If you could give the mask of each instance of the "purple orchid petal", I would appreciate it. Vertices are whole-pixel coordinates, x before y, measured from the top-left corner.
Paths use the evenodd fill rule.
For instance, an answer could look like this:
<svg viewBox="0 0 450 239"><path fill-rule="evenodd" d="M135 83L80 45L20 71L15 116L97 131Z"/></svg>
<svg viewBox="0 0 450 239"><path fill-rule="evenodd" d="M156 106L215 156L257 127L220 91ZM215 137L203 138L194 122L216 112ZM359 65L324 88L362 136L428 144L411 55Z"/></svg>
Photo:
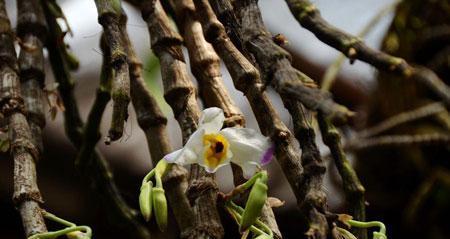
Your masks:
<svg viewBox="0 0 450 239"><path fill-rule="evenodd" d="M266 165L271 162L272 158L273 160L274 149L275 151L275 146L273 143L266 151L263 155L260 162L262 166Z"/></svg>

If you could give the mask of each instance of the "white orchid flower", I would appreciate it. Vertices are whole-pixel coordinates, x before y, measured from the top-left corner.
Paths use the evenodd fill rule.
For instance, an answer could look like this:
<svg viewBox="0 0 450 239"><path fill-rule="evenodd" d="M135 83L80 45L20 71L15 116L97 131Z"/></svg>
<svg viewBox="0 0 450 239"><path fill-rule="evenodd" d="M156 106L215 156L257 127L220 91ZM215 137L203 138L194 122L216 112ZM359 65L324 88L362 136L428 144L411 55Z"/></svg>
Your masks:
<svg viewBox="0 0 450 239"><path fill-rule="evenodd" d="M216 172L219 168L232 162L238 165L243 169L245 178L252 177L258 167L263 166L269 163L273 156L274 147L270 139L264 136L252 129L235 127L222 129L225 118L223 111L219 108L213 107L204 110L200 119L198 128L191 136L184 147L165 156L164 159L170 163L175 163L181 165L187 165L196 163L204 167L207 172L212 173Z"/></svg>

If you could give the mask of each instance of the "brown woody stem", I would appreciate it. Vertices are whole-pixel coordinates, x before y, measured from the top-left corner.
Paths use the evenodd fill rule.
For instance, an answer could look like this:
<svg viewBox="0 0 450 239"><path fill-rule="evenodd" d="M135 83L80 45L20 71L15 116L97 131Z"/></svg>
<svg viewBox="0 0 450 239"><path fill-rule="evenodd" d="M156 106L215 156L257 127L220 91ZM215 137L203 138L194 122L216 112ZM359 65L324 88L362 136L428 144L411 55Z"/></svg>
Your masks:
<svg viewBox="0 0 450 239"><path fill-rule="evenodd" d="M128 105L130 101L130 90L129 67L120 28L122 21L124 21L122 12L121 1L119 0L95 0L98 13L98 21L103 27L107 44L107 49L109 56L108 66L113 70L113 78L111 90L111 97L113 101L113 110L111 123L107 139L106 139L105 143L109 144L111 141L115 141L122 137L125 123L128 117Z"/></svg>
<svg viewBox="0 0 450 239"><path fill-rule="evenodd" d="M14 161L14 189L13 200L21 216L26 237L47 231L43 216L42 217L40 205L43 201L37 183L36 167L35 163L39 160L39 146L35 144L40 135L33 134L37 131L32 132L24 112L25 106L21 93L21 87L18 72L19 72L16 55L14 47L14 35L6 12L4 0L0 0L0 106L1 112L8 120L10 146L10 151ZM18 1L19 11L19 23L24 24L32 19L24 19L32 15L39 14L39 5L32 1ZM34 39L35 33L26 30L20 27L20 35L23 39L27 35L27 43L35 43L41 39ZM21 53L22 59L26 57L35 60L39 55L39 49L42 53L42 47L37 50L36 56L27 55L27 52ZM42 18L39 18L31 23L39 25ZM35 78L37 73L33 73L27 76ZM25 92L29 93L29 88L25 88ZM28 93L26 100L30 100ZM41 75L40 80L44 80ZM22 69L25 69L24 63ZM41 25L45 28L45 24Z"/></svg>
<svg viewBox="0 0 450 239"><path fill-rule="evenodd" d="M21 48L18 62L22 93L26 110L27 116L31 130L34 143L38 148L41 154L43 150L42 135L42 129L45 125L44 102L43 88L45 83L44 58L43 51L43 43L45 40L47 32L47 27L43 11L38 1L34 0L28 1L17 1L18 11L18 17L17 34L20 39Z"/></svg>
<svg viewBox="0 0 450 239"><path fill-rule="evenodd" d="M348 160L342 146L339 132L330 121L320 114L318 114L318 121L322 135L323 141L329 148L339 173L341 177L345 195L351 214L357 221L365 221L366 217L365 206L365 190L351 164ZM367 233L365 229L353 229L358 238L362 237L367 238Z"/></svg>

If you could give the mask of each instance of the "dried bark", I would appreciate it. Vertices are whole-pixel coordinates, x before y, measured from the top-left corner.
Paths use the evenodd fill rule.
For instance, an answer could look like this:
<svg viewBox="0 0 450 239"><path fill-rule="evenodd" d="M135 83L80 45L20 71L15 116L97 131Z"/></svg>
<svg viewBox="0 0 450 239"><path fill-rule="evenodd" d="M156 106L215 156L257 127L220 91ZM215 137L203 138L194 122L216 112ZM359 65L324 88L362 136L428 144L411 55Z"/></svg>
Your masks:
<svg viewBox="0 0 450 239"><path fill-rule="evenodd" d="M334 225L327 228L322 214L327 215L328 213L326 192L323 189L323 181L326 170L324 163L315 140L316 136L314 129L308 119L308 118L312 119L311 112L308 112L301 104L284 100L286 107L290 113L294 123L294 130L296 138L299 142L302 153L302 165L304 168L302 182L304 190L304 199L305 203L303 204L306 208L302 208L303 211L307 212L311 210L315 210L319 211L316 216L312 215L307 219L310 224L310 229L306 234L315 238L315 234L324 232L315 232L312 229L314 224L324 227L329 237L334 229ZM367 238L360 235L360 239ZM323 235L317 234L318 237L323 237ZM314 208L307 208L311 206Z"/></svg>
<svg viewBox="0 0 450 239"><path fill-rule="evenodd" d="M98 21L103 27L107 43L108 51L110 55L108 65L113 71L113 79L111 90L111 97L113 101L113 110L111 123L107 139L106 139L105 143L109 144L111 141L115 141L122 137L124 128L124 123L128 117L128 106L130 99L130 91L129 68L126 54L120 28L121 22L125 20L122 16L121 0L95 0L98 13Z"/></svg>
<svg viewBox="0 0 450 239"><path fill-rule="evenodd" d="M383 71L390 72L404 78L413 80L423 85L443 101L448 109L450 106L450 89L434 72L427 68L419 66L413 66L407 63L404 59L392 56L386 53L370 48L360 39L340 30L329 23L320 15L320 11L308 0L285 0L294 16L301 25L313 33L320 40L334 48L340 51L352 60L358 59L372 65L378 69Z"/></svg>
<svg viewBox="0 0 450 239"><path fill-rule="evenodd" d="M40 205L43 201L37 183L36 168L35 164L39 157L39 151L32 134L30 126L25 116L25 107L21 92L16 54L13 41L14 37L6 11L4 1L0 0L0 102L1 112L8 120L10 146L10 151L14 161L14 189L13 200L21 215L23 225L26 237L39 233L47 231L43 216L42 217ZM37 13L35 2L19 2L19 21L23 23L24 19L20 17L32 15ZM23 27L20 35L25 34Z"/></svg>

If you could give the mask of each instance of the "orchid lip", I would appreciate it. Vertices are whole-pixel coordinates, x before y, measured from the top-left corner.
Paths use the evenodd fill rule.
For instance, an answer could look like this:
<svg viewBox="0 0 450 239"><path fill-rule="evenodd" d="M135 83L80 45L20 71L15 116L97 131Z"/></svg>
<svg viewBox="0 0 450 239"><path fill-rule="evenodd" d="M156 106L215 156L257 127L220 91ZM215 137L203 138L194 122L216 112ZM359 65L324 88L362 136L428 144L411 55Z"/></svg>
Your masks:
<svg viewBox="0 0 450 239"><path fill-rule="evenodd" d="M274 149L275 151L275 146L273 143L265 152L262 157L260 162L262 166L266 165L271 162L272 158L273 160Z"/></svg>

